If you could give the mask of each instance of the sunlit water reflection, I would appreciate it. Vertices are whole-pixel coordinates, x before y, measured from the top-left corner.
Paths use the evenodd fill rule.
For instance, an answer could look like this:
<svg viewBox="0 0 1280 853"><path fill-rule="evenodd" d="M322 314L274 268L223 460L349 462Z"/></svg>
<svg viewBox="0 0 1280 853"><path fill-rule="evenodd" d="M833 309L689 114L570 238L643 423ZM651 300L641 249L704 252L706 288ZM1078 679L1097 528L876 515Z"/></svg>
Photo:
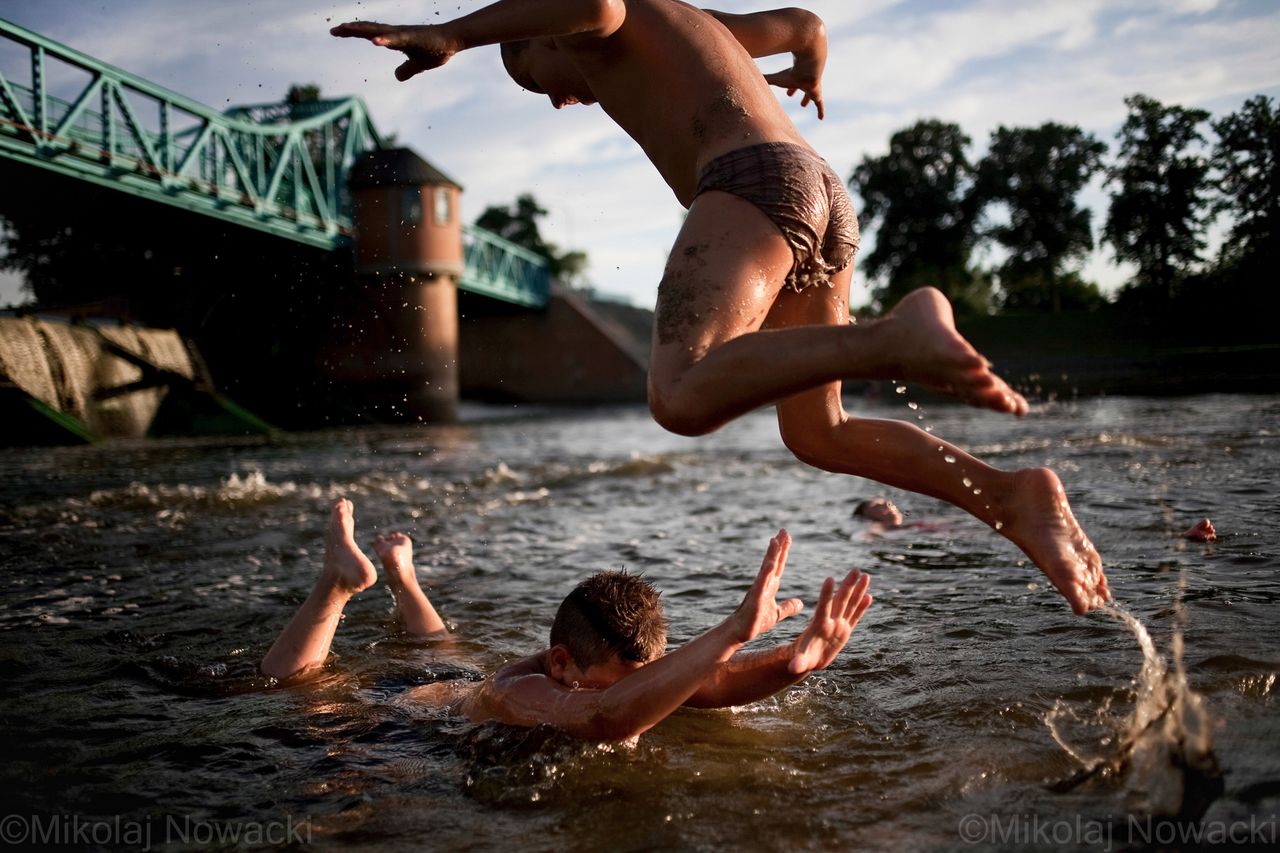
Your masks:
<svg viewBox="0 0 1280 853"><path fill-rule="evenodd" d="M5 492L0 511L0 675L5 683L3 783L10 813L137 819L173 816L227 824L305 820L314 841L387 847L565 849L967 848L959 829L967 814L1101 820L1133 807L1123 776L1102 773L1060 794L1047 787L1112 754L1143 695L1143 652L1130 627L1101 613L1078 619L1017 551L976 521L935 501L803 467L780 446L772 416L760 412L702 440L667 435L641 409L532 416L442 428L370 429L248 441L166 441L71 449L0 451ZM1114 595L1146 628L1170 675L1180 659L1189 689L1201 698L1226 786L1206 820L1273 820L1280 808L1280 730L1274 696L1280 658L1277 428L1280 399L1228 396L1172 400L1105 399L1052 404L1021 421L930 403L926 425L999 466L1053 465L1106 562ZM675 642L687 639L736 606L772 533L783 525L796 539L782 593L813 600L824 576L858 566L872 573L876 602L837 665L784 696L739 710L679 713L631 746L596 747L546 732L471 725L398 701L408 686L471 674L542 647L556 604L578 578L599 567L640 569L662 588ZM361 541L390 528L412 534L426 588L462 642L454 660L433 643L398 635L381 585L350 605L326 676L302 687L268 690L254 666L315 578L327 505L340 494L355 500ZM850 512L858 499L884 494L927 527L874 537ZM1176 535L1203 515L1218 525L1217 544L1188 544ZM917 421L904 396L862 410Z"/></svg>

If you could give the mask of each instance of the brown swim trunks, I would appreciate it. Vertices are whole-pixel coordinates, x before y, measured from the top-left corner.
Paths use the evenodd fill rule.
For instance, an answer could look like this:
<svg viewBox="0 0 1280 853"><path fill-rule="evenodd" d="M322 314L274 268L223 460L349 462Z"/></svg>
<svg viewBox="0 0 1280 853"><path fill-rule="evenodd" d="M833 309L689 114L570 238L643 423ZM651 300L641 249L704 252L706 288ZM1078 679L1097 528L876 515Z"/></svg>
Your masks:
<svg viewBox="0 0 1280 853"><path fill-rule="evenodd" d="M695 196L710 190L724 191L740 197L759 208L780 230L793 251L793 264L784 286L797 291L816 283L831 284L831 276L851 263L859 243L859 230L850 199L842 181L825 161L806 148L792 143L772 142L745 147L725 154L708 163L700 175Z"/></svg>

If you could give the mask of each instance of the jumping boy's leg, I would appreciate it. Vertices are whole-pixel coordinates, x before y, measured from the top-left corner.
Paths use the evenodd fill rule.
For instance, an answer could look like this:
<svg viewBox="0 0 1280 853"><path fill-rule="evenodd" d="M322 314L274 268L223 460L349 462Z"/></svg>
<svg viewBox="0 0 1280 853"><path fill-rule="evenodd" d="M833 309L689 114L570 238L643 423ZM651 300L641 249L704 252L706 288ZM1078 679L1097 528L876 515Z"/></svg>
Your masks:
<svg viewBox="0 0 1280 853"><path fill-rule="evenodd" d="M824 470L852 474L947 501L971 513L1019 546L1046 575L1079 614L1110 597L1099 555L1075 519L1057 476L1045 467L1009 472L994 468L945 441L903 421L854 418L847 415L842 406L838 381L797 394L777 404L782 439L798 458ZM847 294L849 274L847 270L838 276L831 294L810 290L800 293L783 292L768 319L769 326L838 321L844 314L843 294Z"/></svg>
<svg viewBox="0 0 1280 853"><path fill-rule="evenodd" d="M955 330L949 304L936 290L913 293L882 320L852 327L845 321L759 330L778 296L792 261L791 250L775 225L752 204L725 192L705 192L694 201L671 254L659 290L649 382L650 408L661 425L680 434L705 433L746 412L809 388L849 377L900 379L943 389L973 404L1015 414L1026 413L1026 401L991 372L989 364Z"/></svg>
<svg viewBox="0 0 1280 853"><path fill-rule="evenodd" d="M799 458L825 470L853 474L946 500L981 518L1024 550L1080 613L1109 595L1098 555L1073 516L1056 476L1046 469L1001 472L906 422L848 418L840 403L840 378L855 377L909 380L950 391L971 403L1017 414L1026 412L1026 402L990 371L989 364L956 332L949 304L936 290L924 289L909 295L883 320L851 327L848 312L849 268L834 277L832 288L811 287L800 293L782 291L781 284L791 264L791 251L774 224L751 204L727 193L709 192L696 198L673 250L660 290L650 371L650 405L656 419L669 430L689 434L704 433L761 404L777 402L783 439Z"/></svg>
<svg viewBox="0 0 1280 853"><path fill-rule="evenodd" d="M407 631L421 635L437 634L448 630L419 585L412 561L412 540L405 533L393 532L378 535L373 542L373 547L385 570L387 582L395 599L398 613Z"/></svg>
<svg viewBox="0 0 1280 853"><path fill-rule="evenodd" d="M341 499L334 505L326 532L325 551L322 570L312 591L272 646L260 664L260 670L264 675L284 679L323 664L326 659L345 605L352 596L371 585L376 580L376 570L354 542L353 504L348 500Z"/></svg>

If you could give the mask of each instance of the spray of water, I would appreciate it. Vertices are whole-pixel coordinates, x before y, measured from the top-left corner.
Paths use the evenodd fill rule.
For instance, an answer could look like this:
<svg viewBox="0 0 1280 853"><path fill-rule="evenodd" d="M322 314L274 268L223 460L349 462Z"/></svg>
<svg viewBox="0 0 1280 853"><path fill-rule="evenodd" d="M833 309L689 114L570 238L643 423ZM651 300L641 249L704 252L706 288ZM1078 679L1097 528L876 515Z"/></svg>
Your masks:
<svg viewBox="0 0 1280 853"><path fill-rule="evenodd" d="M1178 819L1198 819L1222 791L1221 773L1213 749L1211 716L1202 697L1189 687L1183 664L1183 641L1181 629L1175 630L1171 642L1172 669L1157 649L1145 625L1120 605L1110 603L1104 611L1130 628L1143 654L1143 664L1136 679L1133 709L1126 717L1113 715L1109 702L1094 710L1095 719L1086 722L1112 731L1114 736L1102 736L1097 743L1104 749L1094 756L1078 745L1072 745L1063 733L1063 723L1079 720L1080 714L1060 700L1046 717L1046 723L1058 743L1084 766L1080 772L1049 787L1066 792L1093 777L1113 777L1122 781L1127 808L1132 813Z"/></svg>

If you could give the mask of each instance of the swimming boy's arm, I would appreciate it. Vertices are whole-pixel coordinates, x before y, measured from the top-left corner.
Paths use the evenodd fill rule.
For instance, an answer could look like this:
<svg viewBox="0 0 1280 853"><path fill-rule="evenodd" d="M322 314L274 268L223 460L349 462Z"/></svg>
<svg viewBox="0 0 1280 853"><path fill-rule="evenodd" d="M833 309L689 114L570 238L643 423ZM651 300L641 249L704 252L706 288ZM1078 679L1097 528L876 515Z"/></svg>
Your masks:
<svg viewBox="0 0 1280 853"><path fill-rule="evenodd" d="M522 662L486 682L461 709L474 719L492 719L510 724L529 726L547 723L582 738L594 740L623 740L643 733L682 705L712 674L750 640L766 632L803 608L798 598L778 603L775 598L785 562L776 558L786 537L785 530L771 541L769 552L749 591L736 611L721 623L672 652L632 672L608 688L571 690L542 673L531 661Z"/></svg>
<svg viewBox="0 0 1280 853"><path fill-rule="evenodd" d="M827 38L824 24L820 17L804 9L786 8L745 14L732 14L709 9L704 10L722 23L753 58L789 53L793 54L793 64L791 68L765 75L766 82L787 90L789 97L798 90L804 92L802 107L814 102L820 119L824 118L825 110L821 92L821 81L827 55Z"/></svg>
<svg viewBox="0 0 1280 853"><path fill-rule="evenodd" d="M743 705L768 697L802 680L812 671L824 669L832 663L846 644L854 628L874 599L867 593L870 577L854 569L845 578L836 592L833 579L825 580L813 617L803 633L792 642L764 650L740 652L719 667L685 703L689 707L711 708Z"/></svg>
<svg viewBox="0 0 1280 853"><path fill-rule="evenodd" d="M458 51L486 45L542 37L570 36L607 37L620 27L626 15L625 0L500 0L465 16L437 25L400 26L369 22L351 22L332 27L333 36L365 38L375 44L404 52L408 59L395 70L396 79L403 81L423 71L442 66Z"/></svg>

